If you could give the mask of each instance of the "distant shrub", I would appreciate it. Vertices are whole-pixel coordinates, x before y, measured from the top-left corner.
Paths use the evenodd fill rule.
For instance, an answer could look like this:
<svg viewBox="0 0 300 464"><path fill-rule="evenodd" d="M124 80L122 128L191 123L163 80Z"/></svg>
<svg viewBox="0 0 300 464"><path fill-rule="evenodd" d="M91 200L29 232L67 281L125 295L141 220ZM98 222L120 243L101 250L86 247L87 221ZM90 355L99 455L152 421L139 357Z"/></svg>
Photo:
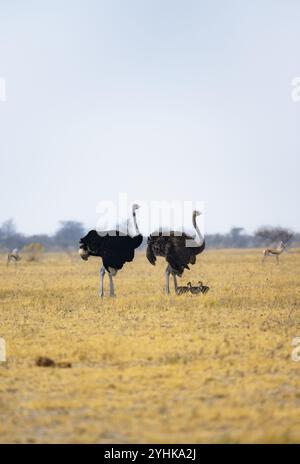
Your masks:
<svg viewBox="0 0 300 464"><path fill-rule="evenodd" d="M41 256L44 251L44 246L39 243L30 243L23 248L23 252L26 257L27 261L39 261L39 260Z"/></svg>

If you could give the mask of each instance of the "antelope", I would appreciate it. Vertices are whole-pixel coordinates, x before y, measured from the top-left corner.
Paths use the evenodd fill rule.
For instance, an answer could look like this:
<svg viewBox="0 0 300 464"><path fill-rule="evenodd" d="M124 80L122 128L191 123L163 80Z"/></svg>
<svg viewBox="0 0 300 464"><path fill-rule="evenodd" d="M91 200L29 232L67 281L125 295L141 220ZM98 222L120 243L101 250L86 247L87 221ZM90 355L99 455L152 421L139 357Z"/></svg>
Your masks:
<svg viewBox="0 0 300 464"><path fill-rule="evenodd" d="M263 250L263 254L262 261L264 264L265 259L268 257L272 256L276 258L277 264L279 264L279 255L281 255L285 249L286 248L284 243L283 242L281 240L276 248L267 248Z"/></svg>
<svg viewBox="0 0 300 464"><path fill-rule="evenodd" d="M10 252L8 253L7 260L7 267L11 261L14 261L15 263L15 267L17 264L17 262L21 260L21 255L20 257L19 252L17 248L15 248Z"/></svg>

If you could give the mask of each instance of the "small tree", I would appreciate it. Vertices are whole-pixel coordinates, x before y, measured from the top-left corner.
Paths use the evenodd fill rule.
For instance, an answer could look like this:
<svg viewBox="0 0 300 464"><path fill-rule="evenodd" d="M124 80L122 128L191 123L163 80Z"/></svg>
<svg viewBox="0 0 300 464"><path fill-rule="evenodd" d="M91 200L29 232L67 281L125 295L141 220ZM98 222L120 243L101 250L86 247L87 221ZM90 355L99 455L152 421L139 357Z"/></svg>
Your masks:
<svg viewBox="0 0 300 464"><path fill-rule="evenodd" d="M3 222L0 229L1 237L5 239L9 238L15 235L16 235L16 227L14 222L12 219L6 220L8 221Z"/></svg>
<svg viewBox="0 0 300 464"><path fill-rule="evenodd" d="M41 256L44 251L44 246L39 243L30 243L24 247L22 251L26 255L27 261L39 261L39 260Z"/></svg>
<svg viewBox="0 0 300 464"><path fill-rule="evenodd" d="M58 246L64 249L73 249L78 246L79 239L84 235L85 235L85 231L82 223L75 221L60 221L60 227L56 233L54 237L54 243Z"/></svg>
<svg viewBox="0 0 300 464"><path fill-rule="evenodd" d="M281 241L285 244L286 244L291 241L294 236L294 232L286 228L279 227L262 226L255 232L255 236L259 241L268 243L269 244Z"/></svg>
<svg viewBox="0 0 300 464"><path fill-rule="evenodd" d="M236 247L244 247L245 245L245 237L242 233L244 230L244 228L240 227L234 227L230 230L228 238L229 246Z"/></svg>
<svg viewBox="0 0 300 464"><path fill-rule="evenodd" d="M9 219L2 224L0 228L0 247L7 251L11 250L15 248L22 248L26 243L26 237L23 235L17 232L15 224L13 220Z"/></svg>

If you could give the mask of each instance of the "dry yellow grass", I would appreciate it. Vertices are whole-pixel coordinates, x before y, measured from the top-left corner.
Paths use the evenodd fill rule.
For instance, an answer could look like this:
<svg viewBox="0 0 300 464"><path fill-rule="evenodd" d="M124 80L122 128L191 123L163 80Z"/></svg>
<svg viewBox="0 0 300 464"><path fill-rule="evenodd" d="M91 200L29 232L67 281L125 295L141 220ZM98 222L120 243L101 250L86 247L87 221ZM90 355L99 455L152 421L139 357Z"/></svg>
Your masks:
<svg viewBox="0 0 300 464"><path fill-rule="evenodd" d="M271 259L262 267L259 251L206 251L190 272L186 272L182 282L202 280L212 288L207 295L164 296L163 290L165 265L162 259L156 267L152 267L141 252L135 262L125 266L115 279L117 298L98 298L98 260L92 259L87 263L63 254L46 254L40 263L21 262L17 270L5 267L5 256L1 258L0 335L6 339L8 360L6 364L0 364L0 442L146 443L259 442L300 442L300 364L291 360L291 340L300 334L300 253L284 254L278 267ZM72 369L45 368L34 366L36 356L48 356L58 361L71 361Z"/></svg>

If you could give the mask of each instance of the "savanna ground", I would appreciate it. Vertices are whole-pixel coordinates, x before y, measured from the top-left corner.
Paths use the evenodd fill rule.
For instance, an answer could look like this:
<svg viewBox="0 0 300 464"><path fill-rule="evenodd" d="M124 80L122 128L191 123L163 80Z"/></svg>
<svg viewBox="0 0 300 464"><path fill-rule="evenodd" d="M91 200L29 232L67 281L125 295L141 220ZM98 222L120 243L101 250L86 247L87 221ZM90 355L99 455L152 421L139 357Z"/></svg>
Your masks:
<svg viewBox="0 0 300 464"><path fill-rule="evenodd" d="M39 263L21 262L16 270L13 264L7 269L4 255L0 260L1 287L0 298L0 334L7 343L7 363L0 363L0 442L29 443L197 443L300 442L300 364L291 359L291 340L300 334L300 253L283 254L279 267L270 258L263 267L260 262L260 250L205 251L191 271L186 272L181 282L202 280L212 288L207 295L166 296L163 292L165 263L161 259L156 267L152 267L141 252L134 262L126 265L115 280L117 297L111 300L107 295L102 301L98 296L98 260L92 258L87 262L65 254L45 254ZM37 367L34 360L39 356L47 356L57 361L70 361L73 368Z"/></svg>

